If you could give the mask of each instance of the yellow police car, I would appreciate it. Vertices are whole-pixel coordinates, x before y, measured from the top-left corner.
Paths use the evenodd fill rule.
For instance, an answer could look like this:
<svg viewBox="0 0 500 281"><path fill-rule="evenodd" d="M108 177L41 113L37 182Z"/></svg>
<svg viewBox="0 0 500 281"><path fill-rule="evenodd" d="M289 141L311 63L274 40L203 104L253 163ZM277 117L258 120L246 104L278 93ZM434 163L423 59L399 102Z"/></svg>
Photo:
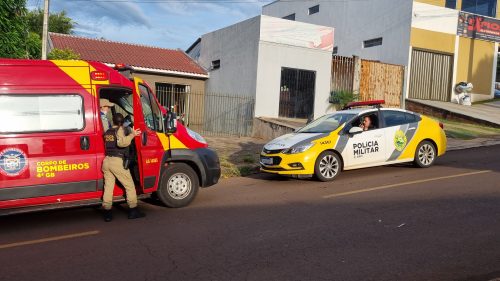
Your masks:
<svg viewBox="0 0 500 281"><path fill-rule="evenodd" d="M408 162L414 162L416 166L424 168L432 166L438 156L442 156L446 152L447 141L442 124L428 117L404 110L398 109L381 108L382 101L350 103L347 109L323 116L293 133L279 137L266 144L263 149L260 157L261 171L268 173L284 175L313 175L321 181L333 181L343 170L347 170Z"/></svg>

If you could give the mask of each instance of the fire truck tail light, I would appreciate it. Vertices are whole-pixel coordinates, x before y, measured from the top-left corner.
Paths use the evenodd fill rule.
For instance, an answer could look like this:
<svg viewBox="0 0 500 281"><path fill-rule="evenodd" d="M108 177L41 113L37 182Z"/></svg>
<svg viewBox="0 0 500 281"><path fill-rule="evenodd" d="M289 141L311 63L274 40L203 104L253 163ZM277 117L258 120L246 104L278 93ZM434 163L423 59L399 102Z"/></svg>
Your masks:
<svg viewBox="0 0 500 281"><path fill-rule="evenodd" d="M97 81L104 81L108 80L108 73L104 71L95 71L91 72L91 79Z"/></svg>

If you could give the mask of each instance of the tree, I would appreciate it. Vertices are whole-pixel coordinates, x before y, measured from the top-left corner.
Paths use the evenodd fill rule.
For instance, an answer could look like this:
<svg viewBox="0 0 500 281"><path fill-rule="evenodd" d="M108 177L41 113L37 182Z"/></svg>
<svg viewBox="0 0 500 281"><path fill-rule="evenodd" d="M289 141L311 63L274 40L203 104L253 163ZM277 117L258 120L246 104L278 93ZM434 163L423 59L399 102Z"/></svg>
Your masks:
<svg viewBox="0 0 500 281"><path fill-rule="evenodd" d="M41 52L43 21L43 10L39 9L31 11L27 11L26 6L26 0L0 0L0 57L9 58L22 58L39 59L41 56ZM49 31L66 34L71 34L76 23L72 19L67 16L65 10L57 13L51 13L49 17ZM54 53L62 58L67 57L71 59L79 55L72 52L65 51L63 52L57 51Z"/></svg>
<svg viewBox="0 0 500 281"><path fill-rule="evenodd" d="M27 37L26 44L27 58L32 59L40 59L41 57L41 41L42 41L39 35L33 32L29 32Z"/></svg>
<svg viewBox="0 0 500 281"><path fill-rule="evenodd" d="M27 23L25 20L26 10L25 6L26 4L26 0L2 0L0 3L0 57L9 58L26 58L27 56L26 41L28 37L28 32Z"/></svg>
<svg viewBox="0 0 500 281"><path fill-rule="evenodd" d="M28 12L26 16L27 25L30 31L29 38L29 43L28 47L29 51L29 58L41 58L41 50L43 26L43 9L37 9ZM52 32L66 34L73 34L73 29L76 23L70 18L67 16L65 10L57 13L50 13L49 18L49 32ZM73 59L73 54L66 52L60 52L63 50L58 50L54 52L56 59L67 59L64 57L68 57L68 59ZM38 37L38 44L37 42Z"/></svg>
<svg viewBox="0 0 500 281"><path fill-rule="evenodd" d="M75 60L80 59L80 55L72 50L70 49L59 49L55 48L51 50L52 51L48 54L47 58L51 60Z"/></svg>
<svg viewBox="0 0 500 281"><path fill-rule="evenodd" d="M76 23L72 19L68 17L64 10L57 13L50 13L49 20L49 32L52 32L66 34L73 34L73 29ZM43 10L38 8L39 9L33 10L28 12L26 17L28 22L29 30L36 33L42 38L43 24Z"/></svg>

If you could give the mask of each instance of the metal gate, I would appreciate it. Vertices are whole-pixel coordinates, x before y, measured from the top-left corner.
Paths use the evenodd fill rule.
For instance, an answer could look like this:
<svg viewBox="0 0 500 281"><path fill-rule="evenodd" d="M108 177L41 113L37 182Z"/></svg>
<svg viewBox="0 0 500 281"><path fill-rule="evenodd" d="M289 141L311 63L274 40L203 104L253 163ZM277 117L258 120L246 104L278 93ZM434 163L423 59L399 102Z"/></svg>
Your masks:
<svg viewBox="0 0 500 281"><path fill-rule="evenodd" d="M279 114L280 117L289 118L294 118L307 119L312 117L314 112L314 102L315 90L316 72L289 68L282 68L281 77L280 97Z"/></svg>
<svg viewBox="0 0 500 281"><path fill-rule="evenodd" d="M412 56L409 89L409 98L426 100L451 101L452 85L453 61L453 56L451 55L436 53L414 49L412 52Z"/></svg>

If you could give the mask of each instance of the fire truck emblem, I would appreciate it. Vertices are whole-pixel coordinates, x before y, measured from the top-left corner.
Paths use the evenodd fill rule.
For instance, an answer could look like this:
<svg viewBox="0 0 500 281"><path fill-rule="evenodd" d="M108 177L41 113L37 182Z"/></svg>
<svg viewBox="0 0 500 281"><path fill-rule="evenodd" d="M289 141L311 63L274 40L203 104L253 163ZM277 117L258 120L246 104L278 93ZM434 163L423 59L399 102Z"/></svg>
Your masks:
<svg viewBox="0 0 500 281"><path fill-rule="evenodd" d="M397 151L403 151L407 144L407 138L405 134L402 130L398 130L395 135L394 140L394 144Z"/></svg>
<svg viewBox="0 0 500 281"><path fill-rule="evenodd" d="M12 177L17 176L25 171L28 165L27 158L26 154L22 151L18 149L14 148L9 148L0 152L0 173L4 175Z"/></svg>

